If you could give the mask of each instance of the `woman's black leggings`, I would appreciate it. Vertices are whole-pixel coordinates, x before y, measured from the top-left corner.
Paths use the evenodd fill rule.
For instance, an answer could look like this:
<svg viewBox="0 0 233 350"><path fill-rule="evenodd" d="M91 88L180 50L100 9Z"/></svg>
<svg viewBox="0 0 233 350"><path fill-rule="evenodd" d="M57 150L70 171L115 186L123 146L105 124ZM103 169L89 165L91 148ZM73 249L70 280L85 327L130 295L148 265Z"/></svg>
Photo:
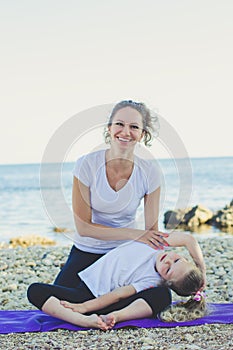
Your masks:
<svg viewBox="0 0 233 350"><path fill-rule="evenodd" d="M29 286L27 293L29 301L38 308L41 309L47 299L52 296L56 297L61 300L65 300L70 302L77 303L83 302L94 298L94 296L85 284L85 283L81 281L77 273L81 271L99 259L103 255L84 252L73 246L71 250L70 254L66 263L58 275L53 285L40 283L34 283ZM98 314L105 314L117 309L120 309L127 306L137 299L141 298L145 300L150 306L152 308L154 317L171 303L171 293L169 289L165 287L157 287L144 290L103 309L97 311Z"/></svg>

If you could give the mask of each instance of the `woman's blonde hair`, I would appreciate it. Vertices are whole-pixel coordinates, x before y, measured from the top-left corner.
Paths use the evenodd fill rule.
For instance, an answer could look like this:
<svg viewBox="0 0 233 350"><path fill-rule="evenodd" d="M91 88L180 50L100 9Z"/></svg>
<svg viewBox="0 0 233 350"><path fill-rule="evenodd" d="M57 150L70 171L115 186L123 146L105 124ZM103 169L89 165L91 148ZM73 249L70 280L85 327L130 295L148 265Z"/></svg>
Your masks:
<svg viewBox="0 0 233 350"><path fill-rule="evenodd" d="M130 100L123 100L115 105L109 117L107 126L106 127L104 131L105 144L106 143L110 143L111 141L109 130L109 128L112 124L112 121L117 111L126 107L129 107L136 110L140 113L142 117L143 127L143 141L145 145L146 146L150 146L154 136L158 134L159 125L158 118L158 117L156 113L149 110L145 104L141 102L137 102Z"/></svg>
<svg viewBox="0 0 233 350"><path fill-rule="evenodd" d="M160 313L159 317L162 321L167 322L182 322L199 318L204 316L207 312L207 307L205 297L203 293L200 293L200 290L204 282L203 275L199 268L193 267L189 273L183 278L175 282L171 281L166 282L162 283L166 285L179 295L184 296L192 296L186 301L184 301L171 305L166 309Z"/></svg>

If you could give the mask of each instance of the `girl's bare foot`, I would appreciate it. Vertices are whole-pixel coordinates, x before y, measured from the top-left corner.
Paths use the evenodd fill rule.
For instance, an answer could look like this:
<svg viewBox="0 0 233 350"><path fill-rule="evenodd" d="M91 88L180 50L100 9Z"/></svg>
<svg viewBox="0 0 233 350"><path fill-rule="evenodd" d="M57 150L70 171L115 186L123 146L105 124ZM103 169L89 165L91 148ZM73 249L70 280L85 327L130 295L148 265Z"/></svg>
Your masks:
<svg viewBox="0 0 233 350"><path fill-rule="evenodd" d="M107 329L112 329L116 323L117 322L116 317L114 314L115 313L109 313L111 314L104 315L100 315L100 316L102 320L105 324L107 327Z"/></svg>
<svg viewBox="0 0 233 350"><path fill-rule="evenodd" d="M101 317L96 314L94 314L85 317L87 318L85 324L86 322L85 326L83 323L83 326L87 327L91 327L98 328L103 330L107 330L108 329L106 324L102 319Z"/></svg>

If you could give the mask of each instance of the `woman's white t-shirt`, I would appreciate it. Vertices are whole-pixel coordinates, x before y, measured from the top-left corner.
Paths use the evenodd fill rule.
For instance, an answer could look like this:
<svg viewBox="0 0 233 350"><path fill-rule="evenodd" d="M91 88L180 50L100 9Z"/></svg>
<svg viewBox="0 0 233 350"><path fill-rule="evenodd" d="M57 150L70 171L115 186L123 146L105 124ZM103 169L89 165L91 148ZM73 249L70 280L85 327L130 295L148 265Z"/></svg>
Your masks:
<svg viewBox="0 0 233 350"><path fill-rule="evenodd" d="M160 172L156 163L150 160L145 160L136 156L134 159L134 167L131 175L125 186L118 191L114 191L109 184L106 173L105 158L105 154L106 150L104 149L83 156L77 160L72 174L90 189L90 200L92 212L92 222L112 227L116 227L135 228L135 223L136 211L145 195L153 192L161 185ZM103 254L109 251L119 245L126 241L107 241L86 237L81 237L77 231L74 242L76 247L84 251Z"/></svg>
<svg viewBox="0 0 233 350"><path fill-rule="evenodd" d="M161 281L161 277L155 269L155 265L157 256L161 251L155 250L146 244L135 241L130 241L112 250L99 259L94 263L78 274L92 292L95 297L97 297L107 293L119 287L131 285L135 288L136 292L138 292L149 288L158 286Z"/></svg>

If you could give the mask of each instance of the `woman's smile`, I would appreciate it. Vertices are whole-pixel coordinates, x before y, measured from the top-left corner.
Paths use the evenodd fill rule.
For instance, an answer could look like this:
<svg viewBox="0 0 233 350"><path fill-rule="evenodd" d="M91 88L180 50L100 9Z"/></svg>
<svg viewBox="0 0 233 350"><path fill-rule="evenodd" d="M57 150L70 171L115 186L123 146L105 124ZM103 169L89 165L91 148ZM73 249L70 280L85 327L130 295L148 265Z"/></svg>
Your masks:
<svg viewBox="0 0 233 350"><path fill-rule="evenodd" d="M130 142L132 139L128 139L120 137L117 137L119 141L126 143Z"/></svg>

